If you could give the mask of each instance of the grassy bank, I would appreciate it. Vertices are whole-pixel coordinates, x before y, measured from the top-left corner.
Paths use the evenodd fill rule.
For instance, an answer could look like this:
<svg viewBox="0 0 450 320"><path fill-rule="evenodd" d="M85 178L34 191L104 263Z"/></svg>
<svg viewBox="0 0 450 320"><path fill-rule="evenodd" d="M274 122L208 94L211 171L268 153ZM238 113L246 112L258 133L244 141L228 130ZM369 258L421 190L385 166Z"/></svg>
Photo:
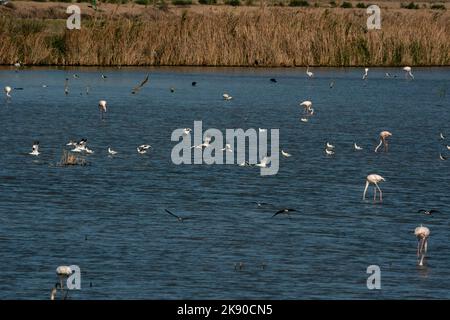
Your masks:
<svg viewBox="0 0 450 320"><path fill-rule="evenodd" d="M119 14L120 6L110 12L95 12L90 8L82 9L82 30L66 30L65 25L65 9L67 5L59 4L51 9L52 13L39 19L23 16L13 10L3 10L0 19L0 64L11 64L19 60L28 65L175 65L220 66L389 66L413 65L417 66L450 65L450 15L447 10L430 10L382 9L382 29L378 31L366 31L366 9L265 7L239 8L202 6L203 10L187 8L160 8L149 6L138 11L139 15Z"/></svg>

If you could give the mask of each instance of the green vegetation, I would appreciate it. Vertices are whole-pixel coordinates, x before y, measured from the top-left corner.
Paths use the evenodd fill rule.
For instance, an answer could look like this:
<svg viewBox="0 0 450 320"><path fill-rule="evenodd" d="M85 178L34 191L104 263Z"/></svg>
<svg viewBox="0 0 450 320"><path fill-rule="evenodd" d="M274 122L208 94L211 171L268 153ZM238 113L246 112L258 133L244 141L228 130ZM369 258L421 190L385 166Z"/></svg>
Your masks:
<svg viewBox="0 0 450 320"><path fill-rule="evenodd" d="M172 0L172 4L175 5L190 5L192 4L192 0Z"/></svg>
<svg viewBox="0 0 450 320"><path fill-rule="evenodd" d="M446 8L444 4L432 4L430 7L431 9L436 10L446 10Z"/></svg>
<svg viewBox="0 0 450 320"><path fill-rule="evenodd" d="M419 9L419 5L414 3L415 2L411 2L408 4L401 3L400 6L401 8L410 9Z"/></svg>
<svg viewBox="0 0 450 320"><path fill-rule="evenodd" d="M241 4L240 0L225 0L224 3L228 5L235 6L240 6Z"/></svg>
<svg viewBox="0 0 450 320"><path fill-rule="evenodd" d="M294 7L309 7L309 2L304 0L290 0L289 5L289 6Z"/></svg>

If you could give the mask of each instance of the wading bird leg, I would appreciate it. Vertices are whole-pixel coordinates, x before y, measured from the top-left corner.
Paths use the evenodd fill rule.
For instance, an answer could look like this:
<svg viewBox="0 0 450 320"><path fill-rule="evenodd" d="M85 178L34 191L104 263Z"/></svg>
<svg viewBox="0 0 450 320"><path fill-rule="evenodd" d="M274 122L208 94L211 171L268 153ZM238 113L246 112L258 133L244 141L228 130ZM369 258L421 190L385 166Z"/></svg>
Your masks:
<svg viewBox="0 0 450 320"><path fill-rule="evenodd" d="M382 192L377 183L375 183L376 188L379 190L380 194L380 202L382 202Z"/></svg>

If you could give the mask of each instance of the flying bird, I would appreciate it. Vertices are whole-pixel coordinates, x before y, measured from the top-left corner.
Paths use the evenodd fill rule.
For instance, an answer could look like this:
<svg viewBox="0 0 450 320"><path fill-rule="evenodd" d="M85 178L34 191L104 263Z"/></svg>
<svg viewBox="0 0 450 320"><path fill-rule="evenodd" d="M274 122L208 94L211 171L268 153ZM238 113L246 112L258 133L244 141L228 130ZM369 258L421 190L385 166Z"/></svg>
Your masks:
<svg viewBox="0 0 450 320"><path fill-rule="evenodd" d="M177 219L179 223L180 222L184 222L183 221L191 218L188 217L181 217L177 215L166 209L165 210L166 212Z"/></svg>
<svg viewBox="0 0 450 320"><path fill-rule="evenodd" d="M141 89L149 80L149 75L147 75L145 79L137 86L133 88L131 93L134 94L138 93Z"/></svg>
<svg viewBox="0 0 450 320"><path fill-rule="evenodd" d="M432 215L434 213L440 213L440 211L434 209L428 210L427 210L422 209L417 212L419 213L424 213L426 215Z"/></svg>
<svg viewBox="0 0 450 320"><path fill-rule="evenodd" d="M369 174L366 179L366 183L363 195L363 200L365 200L366 193L368 188L370 184L373 184L374 186L374 201L376 200L376 196L377 190L377 188L380 193L380 197L379 195L380 201L381 203L382 199L382 192L378 185L379 182L385 181L385 179L379 175L375 174Z"/></svg>
<svg viewBox="0 0 450 320"><path fill-rule="evenodd" d="M271 216L274 217L280 214L287 214L289 217L290 213L290 212L294 212L297 210L289 208L284 208L280 210L279 210L273 214L275 215Z"/></svg>

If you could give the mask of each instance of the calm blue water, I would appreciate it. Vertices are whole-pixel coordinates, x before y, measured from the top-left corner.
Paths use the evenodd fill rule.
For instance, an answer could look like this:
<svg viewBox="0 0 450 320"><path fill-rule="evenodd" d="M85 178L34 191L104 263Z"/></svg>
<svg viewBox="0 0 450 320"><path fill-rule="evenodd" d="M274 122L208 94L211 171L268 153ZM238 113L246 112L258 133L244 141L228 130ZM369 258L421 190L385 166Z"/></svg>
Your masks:
<svg viewBox="0 0 450 320"><path fill-rule="evenodd" d="M362 69L314 69L316 79L306 79L303 69L208 69L194 68L124 69L71 69L0 70L0 86L22 87L8 103L2 94L0 103L0 299L47 299L56 280L55 270L58 265L79 265L82 273L82 290L70 292L71 299L317 299L450 298L450 161L439 161L439 152L450 155L444 144L450 144L450 68L414 69L415 81L406 81L401 69L370 69L368 81L362 81ZM173 143L169 137L175 128L193 127L194 120L203 120L203 128L280 128L280 145L293 157L280 159L280 172L275 176L262 177L256 169L227 165L173 165L170 158ZM86 158L91 165L83 167L56 167L67 141L84 137L95 152ZM414 228L422 223L431 229L427 267L419 269L416 264ZM382 185L384 203L361 202L365 179L368 173L378 173L387 179ZM381 290L368 290L366 268L373 263L381 267ZM381 130L391 130L390 152L374 154L373 150ZM303 100L313 100L316 115L307 124L299 121L301 110L297 103ZM107 99L109 108L106 121L100 121L97 105L100 99ZM129 92L148 72L151 80L136 96ZM28 155L33 140L40 140L42 154L37 158ZM270 218L281 207L297 208L291 219L283 215ZM154 148L146 155L137 155L136 146L149 142ZM336 146L336 156L324 156L324 144L328 141ZM181 223L164 212L165 208L192 219ZM416 213L421 208L435 208L443 212L430 217ZM64 96L64 77L70 77L70 95ZM113 158L107 156L108 145L120 153ZM274 207L257 208L254 201L271 203ZM235 98L225 103L220 96L226 91ZM353 152L353 141L365 148L360 152ZM383 78L386 71L399 75L394 79ZM440 131L447 135L447 143L439 140ZM241 262L244 270L236 271L234 265ZM84 94L86 85L91 86L89 95ZM268 82L274 76L279 83ZM101 80L101 72L109 77Z"/></svg>

